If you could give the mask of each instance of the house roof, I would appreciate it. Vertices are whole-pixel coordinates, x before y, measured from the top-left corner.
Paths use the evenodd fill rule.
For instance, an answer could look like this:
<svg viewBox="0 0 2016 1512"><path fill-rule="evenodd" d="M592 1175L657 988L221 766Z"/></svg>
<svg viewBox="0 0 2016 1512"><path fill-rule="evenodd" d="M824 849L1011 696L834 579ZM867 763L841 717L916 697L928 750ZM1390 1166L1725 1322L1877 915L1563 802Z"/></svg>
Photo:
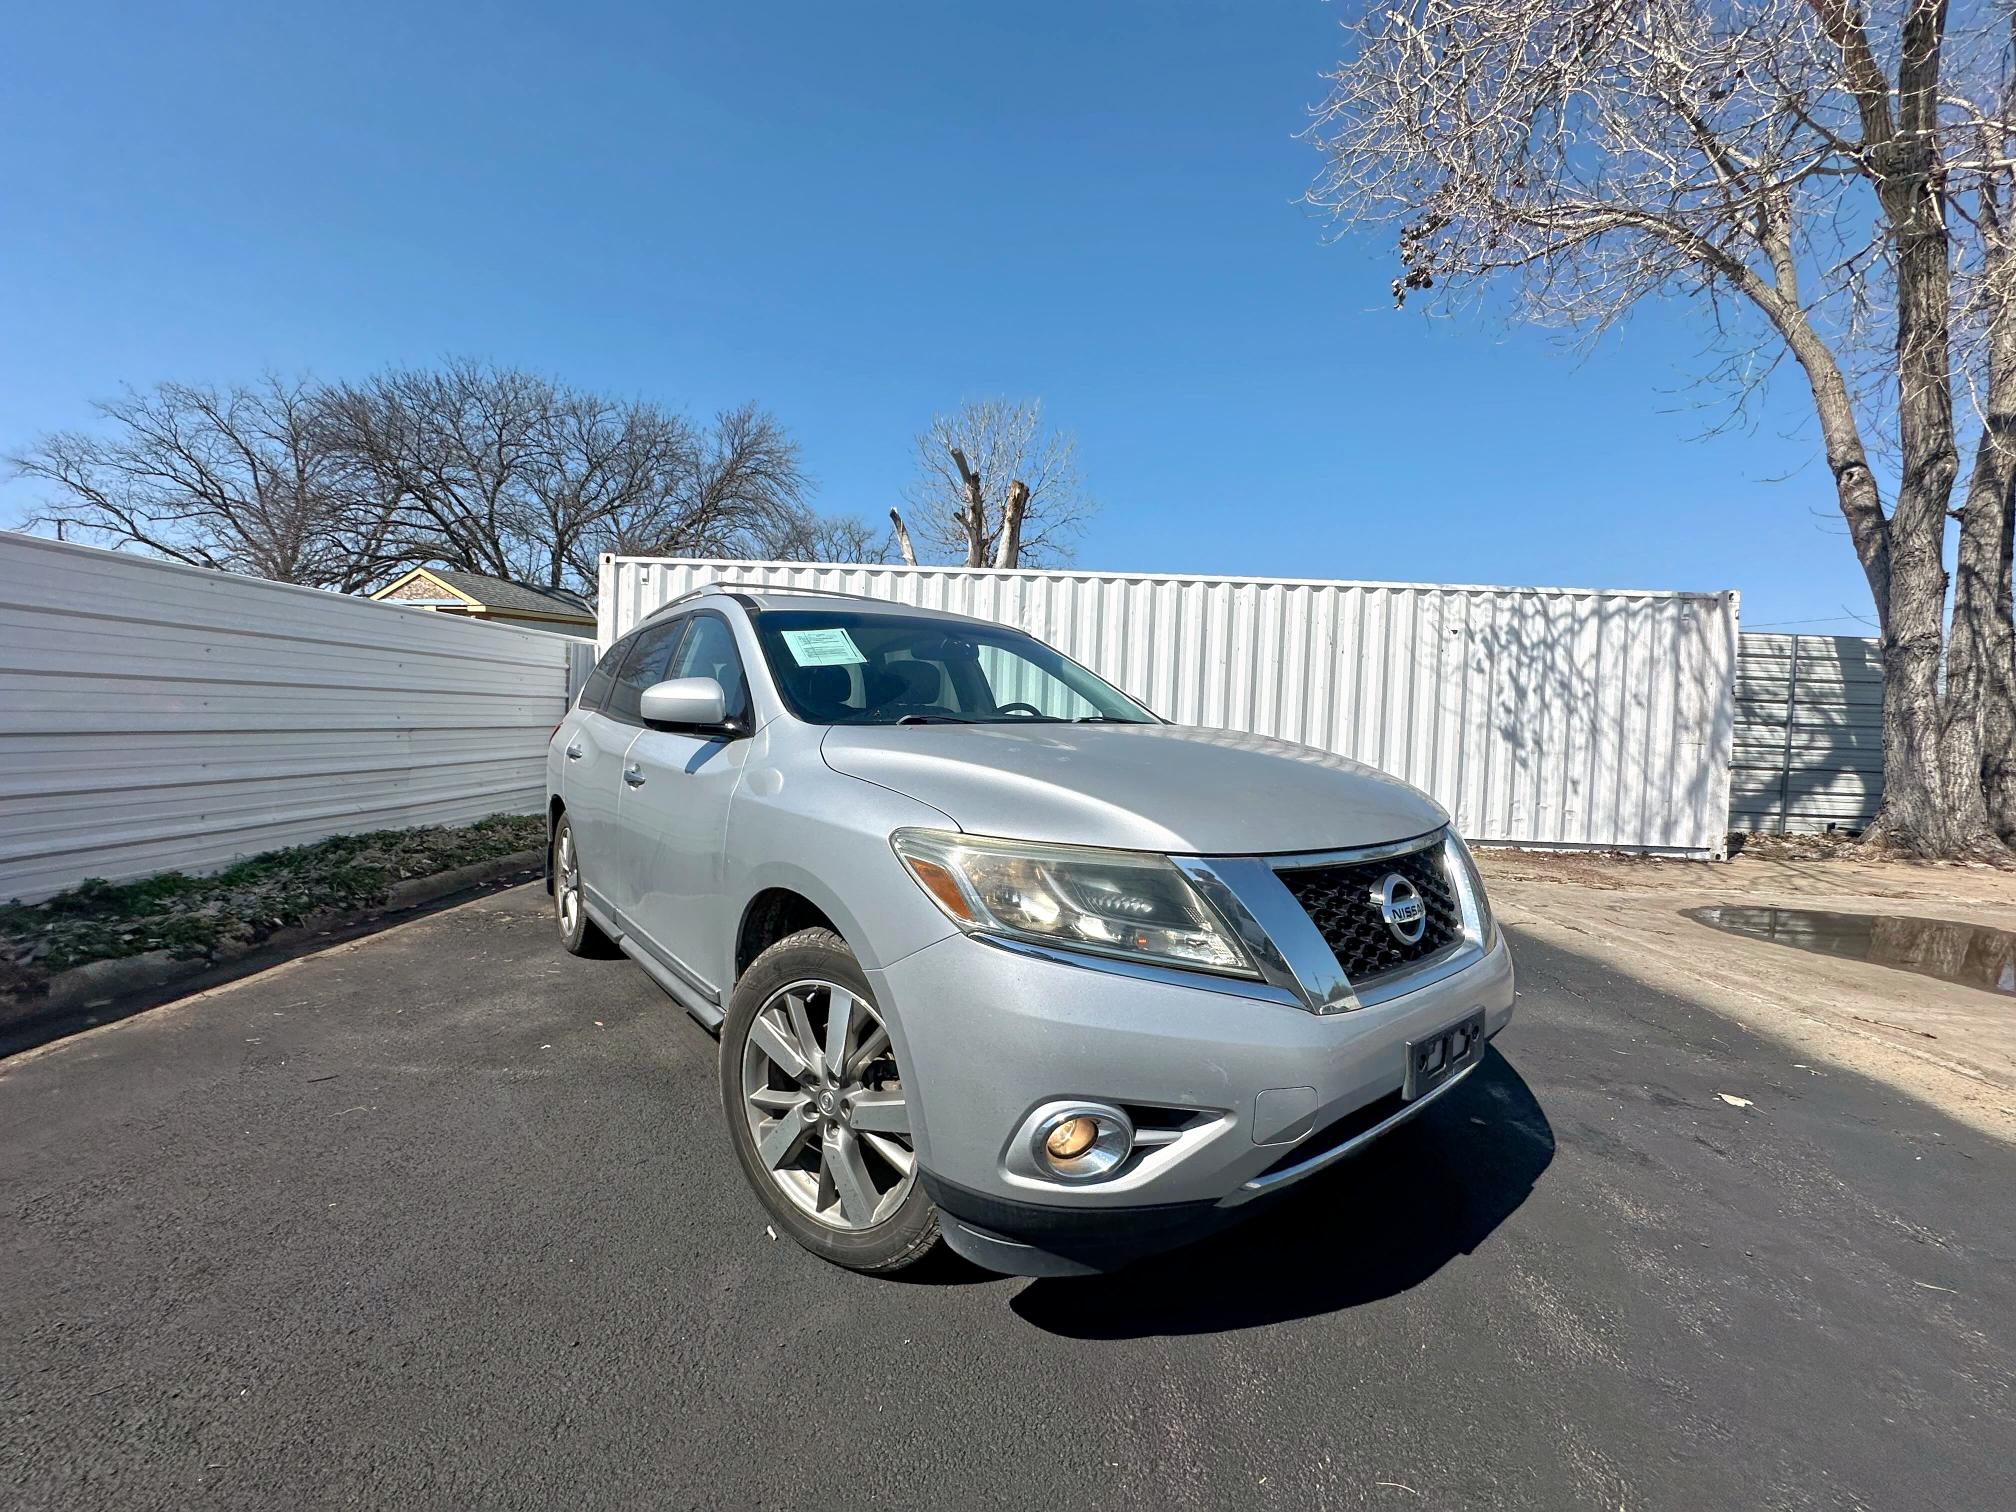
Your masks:
<svg viewBox="0 0 2016 1512"><path fill-rule="evenodd" d="M428 574L489 607L550 612L576 612L592 618L595 611L583 597L566 589L538 587L472 572L427 568Z"/></svg>
<svg viewBox="0 0 2016 1512"><path fill-rule="evenodd" d="M514 611L592 620L596 613L586 598L565 589L540 587L477 573L429 566L405 575L373 596L382 596L412 577L422 574L482 607L505 612Z"/></svg>

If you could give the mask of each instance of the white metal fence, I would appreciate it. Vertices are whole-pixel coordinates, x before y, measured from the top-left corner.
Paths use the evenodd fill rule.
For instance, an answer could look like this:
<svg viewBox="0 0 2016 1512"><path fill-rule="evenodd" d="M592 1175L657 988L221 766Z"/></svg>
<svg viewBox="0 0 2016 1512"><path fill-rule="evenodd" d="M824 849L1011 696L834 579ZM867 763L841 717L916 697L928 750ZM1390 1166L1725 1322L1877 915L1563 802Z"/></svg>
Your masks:
<svg viewBox="0 0 2016 1512"><path fill-rule="evenodd" d="M590 663L588 643L14 534L0 532L0 897L40 898L89 877L123 880L169 869L209 870L248 854L340 833L536 811L544 799L543 754L577 671Z"/></svg>
<svg viewBox="0 0 2016 1512"><path fill-rule="evenodd" d="M1878 641L1860 637L1747 633L1741 636L1730 820L1734 829L1775 833L1864 828L1873 820L1882 796L1882 662Z"/></svg>
<svg viewBox="0 0 2016 1512"><path fill-rule="evenodd" d="M882 566L841 566L605 557L601 566L599 644L605 647L647 613L687 589L718 580L836 589L938 607L1015 625L1043 638L1176 721L1276 735L1361 759L1423 787L1451 810L1463 831L1478 840L1720 856L1726 849L1738 595L1532 589Z"/></svg>

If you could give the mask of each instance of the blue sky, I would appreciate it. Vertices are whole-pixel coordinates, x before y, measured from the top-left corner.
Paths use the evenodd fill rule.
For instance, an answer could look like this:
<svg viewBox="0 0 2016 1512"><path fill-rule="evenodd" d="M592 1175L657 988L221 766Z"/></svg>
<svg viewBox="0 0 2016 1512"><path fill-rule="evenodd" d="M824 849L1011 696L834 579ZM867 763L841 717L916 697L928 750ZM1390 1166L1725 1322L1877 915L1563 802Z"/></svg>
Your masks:
<svg viewBox="0 0 2016 1512"><path fill-rule="evenodd" d="M1798 391L1784 383L1751 433L1706 440L1688 383L1704 336L1682 307L1649 309L1583 359L1482 316L1442 320L1390 309L1391 245L1369 237L1334 243L1297 200L1318 160L1295 136L1338 49L1337 9L1314 1L1047 4L106 5L79 1L12 12L0 100L0 451L89 418L88 399L159 379L228 380L270 368L336 378L454 353L488 357L703 413L754 397L798 435L823 508L881 515L910 475L913 433L964 397L1037 395L1073 431L1101 512L1076 549L1083 567L1432 581L1742 590L1745 623L1857 632L1869 606ZM0 488L0 517L29 502L19 483Z"/></svg>

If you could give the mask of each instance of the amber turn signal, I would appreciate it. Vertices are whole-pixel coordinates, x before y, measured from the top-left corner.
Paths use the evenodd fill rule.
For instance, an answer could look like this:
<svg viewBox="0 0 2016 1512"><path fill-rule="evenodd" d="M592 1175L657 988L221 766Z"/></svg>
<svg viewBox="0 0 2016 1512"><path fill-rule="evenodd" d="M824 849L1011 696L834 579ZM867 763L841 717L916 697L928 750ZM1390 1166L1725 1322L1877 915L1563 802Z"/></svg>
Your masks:
<svg viewBox="0 0 2016 1512"><path fill-rule="evenodd" d="M902 858L921 884L944 909L956 919L969 924L978 922L961 889L949 869L935 860L907 854Z"/></svg>

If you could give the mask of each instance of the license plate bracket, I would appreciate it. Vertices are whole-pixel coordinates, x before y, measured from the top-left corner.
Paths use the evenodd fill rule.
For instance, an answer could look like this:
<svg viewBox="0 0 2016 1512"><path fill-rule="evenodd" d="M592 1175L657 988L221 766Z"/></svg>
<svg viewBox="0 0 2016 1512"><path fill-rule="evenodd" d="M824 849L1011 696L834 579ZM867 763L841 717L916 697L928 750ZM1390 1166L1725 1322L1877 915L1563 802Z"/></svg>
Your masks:
<svg viewBox="0 0 2016 1512"><path fill-rule="evenodd" d="M1406 1071L1402 1091L1403 1101L1415 1100L1472 1066L1481 1058L1486 1043L1484 1011L1479 1009L1435 1033L1407 1042Z"/></svg>

